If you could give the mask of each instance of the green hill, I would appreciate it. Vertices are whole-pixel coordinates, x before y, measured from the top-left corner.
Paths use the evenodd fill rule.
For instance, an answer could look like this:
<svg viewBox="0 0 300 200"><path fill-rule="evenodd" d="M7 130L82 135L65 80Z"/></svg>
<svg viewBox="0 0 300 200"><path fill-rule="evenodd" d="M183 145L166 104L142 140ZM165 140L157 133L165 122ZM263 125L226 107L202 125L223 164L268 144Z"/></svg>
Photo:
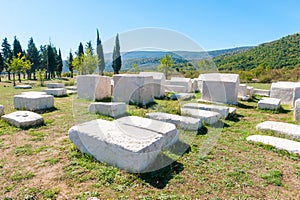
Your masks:
<svg viewBox="0 0 300 200"><path fill-rule="evenodd" d="M255 68L260 65L274 69L280 69L284 67L291 69L295 68L295 66L300 65L300 33L296 33L282 38L278 40L267 43L262 44L255 47L249 50L244 51L231 54L224 54L216 57L213 59L219 70L249 70Z"/></svg>

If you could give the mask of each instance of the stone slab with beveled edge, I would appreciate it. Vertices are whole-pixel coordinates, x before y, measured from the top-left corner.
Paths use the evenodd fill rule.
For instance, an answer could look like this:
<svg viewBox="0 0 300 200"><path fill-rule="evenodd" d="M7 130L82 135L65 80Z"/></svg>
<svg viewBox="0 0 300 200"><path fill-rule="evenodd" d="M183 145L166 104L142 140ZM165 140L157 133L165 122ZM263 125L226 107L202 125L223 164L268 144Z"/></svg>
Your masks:
<svg viewBox="0 0 300 200"><path fill-rule="evenodd" d="M154 161L161 150L163 143L163 136L153 131L119 123L115 121L109 121L98 119L74 126L68 131L69 137L79 150L92 156L99 161L104 162L110 165L135 173L142 172Z"/></svg>
<svg viewBox="0 0 300 200"><path fill-rule="evenodd" d="M16 89L32 89L32 86L30 85L17 85L13 87Z"/></svg>
<svg viewBox="0 0 300 200"><path fill-rule="evenodd" d="M182 129L186 130L195 131L199 130L202 126L202 122L201 119L198 119L190 117L177 115L173 114L158 112L154 112L152 113L147 113L146 116L148 118L165 122L171 123L177 125Z"/></svg>
<svg viewBox="0 0 300 200"><path fill-rule="evenodd" d="M151 119L134 116L126 116L128 117L123 117L116 120L115 121L119 124L123 124L140 128L147 130L153 131L163 136L163 149L165 149L176 143L178 141L179 137L178 131L175 125L170 123L160 121Z"/></svg>
<svg viewBox="0 0 300 200"><path fill-rule="evenodd" d="M36 113L28 111L17 111L6 115L3 115L1 118L6 121L10 124L19 128L24 128L22 129L29 128L41 125L44 123L44 120L42 116Z"/></svg>
<svg viewBox="0 0 300 200"><path fill-rule="evenodd" d="M300 139L300 126L298 125L281 122L268 121L264 121L266 122L259 123L256 127L257 130L264 131L271 131L275 133L284 135L290 138L296 139Z"/></svg>
<svg viewBox="0 0 300 200"><path fill-rule="evenodd" d="M260 100L259 100L258 104L258 108L263 109L274 110L278 110L280 107L281 99L275 98L270 98L264 97Z"/></svg>
<svg viewBox="0 0 300 200"><path fill-rule="evenodd" d="M4 115L4 106L2 105L0 105L0 116Z"/></svg>
<svg viewBox="0 0 300 200"><path fill-rule="evenodd" d="M281 82L273 82L271 86L270 97L272 98L276 98L281 99L281 103L283 104L287 104L294 105L295 100L299 98L300 98L300 83L298 82L287 82L283 81Z"/></svg>
<svg viewBox="0 0 300 200"><path fill-rule="evenodd" d="M221 114L223 118L227 118L227 117L229 113L229 108L225 106L213 105L207 104L191 103L186 103L188 104L184 104L183 107L184 108L200 109L201 110L213 111Z"/></svg>
<svg viewBox="0 0 300 200"><path fill-rule="evenodd" d="M195 98L195 94L193 93L178 93L171 95L170 99L171 98L173 100L189 100L193 98Z"/></svg>
<svg viewBox="0 0 300 200"><path fill-rule="evenodd" d="M253 91L253 95L257 95L266 97L270 97L270 90L266 90L254 88Z"/></svg>
<svg viewBox="0 0 300 200"><path fill-rule="evenodd" d="M50 88L42 90L47 93L49 95L51 95L57 97L66 96L67 94L67 90L64 88Z"/></svg>
<svg viewBox="0 0 300 200"><path fill-rule="evenodd" d="M52 95L48 95L43 92L24 92L19 95L15 95L14 98L14 107L15 109L24 110L35 111L40 110L44 110L49 109L54 107L54 98Z"/></svg>
<svg viewBox="0 0 300 200"><path fill-rule="evenodd" d="M65 84L63 83L47 83L46 86L48 88L65 88Z"/></svg>
<svg viewBox="0 0 300 200"><path fill-rule="evenodd" d="M211 111L197 109L189 108L181 108L181 115L186 116L190 116L192 117L201 119L204 123L211 125L214 124L219 121L222 117L223 116L219 113Z"/></svg>
<svg viewBox="0 0 300 200"><path fill-rule="evenodd" d="M124 115L126 112L126 104L122 102L94 102L89 105L89 112L94 113L100 114L113 117L116 117Z"/></svg>
<svg viewBox="0 0 300 200"><path fill-rule="evenodd" d="M247 137L247 141L250 142L252 142L263 143L263 144L272 146L278 149L287 151L291 153L299 154L300 156L300 142L298 142L286 139L270 136L257 135L254 135Z"/></svg>

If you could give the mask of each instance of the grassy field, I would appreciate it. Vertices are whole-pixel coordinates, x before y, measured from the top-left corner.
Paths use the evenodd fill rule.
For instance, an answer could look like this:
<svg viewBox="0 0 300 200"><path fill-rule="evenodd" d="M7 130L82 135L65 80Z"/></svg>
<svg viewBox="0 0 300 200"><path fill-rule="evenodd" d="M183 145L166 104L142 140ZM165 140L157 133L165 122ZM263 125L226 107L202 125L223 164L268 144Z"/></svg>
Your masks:
<svg viewBox="0 0 300 200"><path fill-rule="evenodd" d="M178 156L173 152L166 152L165 154L177 159L172 164L154 172L139 174L132 174L93 160L90 156L78 152L68 137L68 129L80 121L95 118L112 119L99 115L93 116L87 113L86 106L89 102L77 99L73 96L55 98L55 110L41 114L45 120L45 125L27 130L15 128L0 120L0 169L1 199L86 199L91 196L95 196L101 199L300 199L300 157L283 151L279 151L266 146L251 144L246 141L247 136L260 133L254 128L257 124L266 120L272 120L293 123L293 114L289 106L283 106L282 111L278 112L263 111L256 108L258 97L246 102L240 102L237 108L237 115L223 121L224 127L205 127L197 133L180 132L181 145L187 145L187 150L182 156ZM147 109L128 105L128 112L132 115L144 116L148 112L162 110L172 113L178 113L182 102L167 100L156 100L156 104ZM25 90L15 90L10 83L0 83L0 104L4 105L6 113L13 112L13 96ZM42 90L42 87L35 87L31 90ZM269 84L262 87L269 88Z"/></svg>

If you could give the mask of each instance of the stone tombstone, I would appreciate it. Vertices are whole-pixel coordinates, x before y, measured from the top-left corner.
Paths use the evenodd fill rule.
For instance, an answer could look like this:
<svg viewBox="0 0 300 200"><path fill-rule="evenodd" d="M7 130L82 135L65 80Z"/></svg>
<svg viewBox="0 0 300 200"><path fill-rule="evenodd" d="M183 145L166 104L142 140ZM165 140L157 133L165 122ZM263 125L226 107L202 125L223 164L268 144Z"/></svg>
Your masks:
<svg viewBox="0 0 300 200"><path fill-rule="evenodd" d="M296 121L300 121L300 98L296 100L294 106L294 120Z"/></svg>
<svg viewBox="0 0 300 200"><path fill-rule="evenodd" d="M239 96L247 96L248 94L247 89L247 85L245 84L239 84L238 95Z"/></svg>
<svg viewBox="0 0 300 200"><path fill-rule="evenodd" d="M119 74L113 76L114 85L113 96L113 101L115 102L119 102L132 103L138 105L146 105L150 103L154 102L153 81L153 77L151 76L146 75L128 74Z"/></svg>
<svg viewBox="0 0 300 200"><path fill-rule="evenodd" d="M44 110L49 109L54 107L54 98L52 95L48 95L44 92L24 92L19 95L15 95L14 98L14 108L20 110L36 111L40 110Z"/></svg>
<svg viewBox="0 0 300 200"><path fill-rule="evenodd" d="M192 92L199 92L200 91L199 88L199 82L198 84L199 80L198 78L194 78L193 80L192 78Z"/></svg>
<svg viewBox="0 0 300 200"><path fill-rule="evenodd" d="M44 120L42 116L36 113L28 111L17 111L6 115L3 115L1 118L6 121L10 124L19 128L25 129L41 125L44 123Z"/></svg>
<svg viewBox="0 0 300 200"><path fill-rule="evenodd" d="M166 79L164 74L159 72L140 72L140 75L151 76L153 77L153 83L154 81L153 87L154 97L159 98L163 97L165 92Z"/></svg>
<svg viewBox="0 0 300 200"><path fill-rule="evenodd" d="M43 92L45 92L49 95L56 96L54 97L59 97L66 96L67 94L67 89L63 88L47 88L49 89L44 89Z"/></svg>
<svg viewBox="0 0 300 200"><path fill-rule="evenodd" d="M94 102L89 105L89 112L92 113L100 114L112 117L118 117L124 115L126 112L126 104L122 102Z"/></svg>
<svg viewBox="0 0 300 200"><path fill-rule="evenodd" d="M48 88L65 88L65 84L63 83L47 83L46 86Z"/></svg>
<svg viewBox="0 0 300 200"><path fill-rule="evenodd" d="M172 77L170 81L170 85L177 86L184 86L185 90L182 92L190 93L188 92L192 92L193 88L192 87L192 79L188 78L178 77Z"/></svg>
<svg viewBox="0 0 300 200"><path fill-rule="evenodd" d="M213 73L210 73L206 74L202 74L201 73L200 78L202 81L202 100L210 101L214 102L232 104L237 104L238 98L238 91L240 82L238 74L233 74Z"/></svg>
<svg viewBox="0 0 300 200"><path fill-rule="evenodd" d="M275 82L277 83L272 83L271 87L270 96L272 98L276 98L281 99L281 103L284 104L288 104L293 105L296 99L300 98L300 82Z"/></svg>
<svg viewBox="0 0 300 200"><path fill-rule="evenodd" d="M281 99L273 98L264 97L260 100L259 100L258 104L258 108L263 109L272 110L276 110L280 109Z"/></svg>
<svg viewBox="0 0 300 200"><path fill-rule="evenodd" d="M270 97L270 90L265 90L261 89L253 88L253 95L257 95L261 96Z"/></svg>
<svg viewBox="0 0 300 200"><path fill-rule="evenodd" d="M77 89L78 97L80 98L92 100L100 100L102 99L111 97L111 78L106 76L94 75L81 75L77 76Z"/></svg>
<svg viewBox="0 0 300 200"><path fill-rule="evenodd" d="M0 116L4 115L4 106L2 105L0 105Z"/></svg>

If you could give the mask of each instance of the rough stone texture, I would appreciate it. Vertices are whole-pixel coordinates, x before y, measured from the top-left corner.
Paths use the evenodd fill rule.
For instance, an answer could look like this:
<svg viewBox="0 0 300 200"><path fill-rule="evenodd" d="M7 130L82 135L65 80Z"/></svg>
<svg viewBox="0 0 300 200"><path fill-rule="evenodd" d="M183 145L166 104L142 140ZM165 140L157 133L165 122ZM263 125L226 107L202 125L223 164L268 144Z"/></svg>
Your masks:
<svg viewBox="0 0 300 200"><path fill-rule="evenodd" d="M28 111L17 111L3 116L1 118L6 121L10 124L19 128L23 128L22 129L34 127L40 125L44 124L44 120L42 116L36 113Z"/></svg>
<svg viewBox="0 0 300 200"><path fill-rule="evenodd" d="M243 101L248 101L251 97L248 95L244 96L238 96L239 99Z"/></svg>
<svg viewBox="0 0 300 200"><path fill-rule="evenodd" d="M96 103L91 103L89 106L89 112L94 113L98 113L100 114L109 116L113 117L117 117L125 114L126 112L126 104L121 102L94 102Z"/></svg>
<svg viewBox="0 0 300 200"><path fill-rule="evenodd" d="M0 105L0 116L4 115L4 106L2 105Z"/></svg>
<svg viewBox="0 0 300 200"><path fill-rule="evenodd" d="M73 126L69 131L69 137L79 150L92 156L99 161L104 162L108 164L134 173L139 172L143 172L155 159L161 150L163 143L163 136L150 130L143 129L128 125L121 124L114 121L108 121L98 119L75 126Z"/></svg>
<svg viewBox="0 0 300 200"><path fill-rule="evenodd" d="M256 129L262 131L270 131L274 132L278 134L281 134L294 139L300 139L300 126L298 125L281 122L268 121L264 121L266 122L261 123L256 126Z"/></svg>
<svg viewBox="0 0 300 200"><path fill-rule="evenodd" d="M253 90L253 95L256 95L268 97L270 96L270 90L256 89L255 87Z"/></svg>
<svg viewBox="0 0 300 200"><path fill-rule="evenodd" d="M65 87L67 90L71 90L76 91L77 89L77 87L75 86L67 86Z"/></svg>
<svg viewBox="0 0 300 200"><path fill-rule="evenodd" d="M26 92L28 93L23 93L19 95L15 95L14 98L14 107L15 109L24 110L35 111L40 110L44 110L49 109L54 107L54 97L51 95L46 95L42 93L38 92Z"/></svg>
<svg viewBox="0 0 300 200"><path fill-rule="evenodd" d="M203 110L198 109L186 108L181 108L181 114L184 116L190 116L192 117L201 119L204 123L211 125L219 121L222 116L222 115L216 112Z"/></svg>
<svg viewBox="0 0 300 200"><path fill-rule="evenodd" d="M165 113L159 112L156 112L152 113L147 113L146 116L148 118L165 122L171 123L176 125L180 127L181 129L195 131L199 130L202 126L202 122L201 119L192 118L192 117L183 116L172 114Z"/></svg>
<svg viewBox="0 0 300 200"><path fill-rule="evenodd" d="M152 76L153 78L153 83L154 81L153 87L154 97L159 98L163 97L165 92L166 79L164 74L159 72L140 72L140 75L147 76Z"/></svg>
<svg viewBox="0 0 300 200"><path fill-rule="evenodd" d="M294 120L296 121L300 121L300 99L298 99L295 101L294 108Z"/></svg>
<svg viewBox="0 0 300 200"><path fill-rule="evenodd" d="M192 92L199 92L200 91L199 88L199 82L198 84L199 80L200 79L195 78L193 79L192 80Z"/></svg>
<svg viewBox="0 0 300 200"><path fill-rule="evenodd" d="M247 96L248 95L247 92L247 85L245 84L239 84L238 92L238 96Z"/></svg>
<svg viewBox="0 0 300 200"><path fill-rule="evenodd" d="M184 104L183 107L184 108L200 109L201 110L213 111L221 114L223 118L226 118L228 116L229 112L229 108L225 106L211 105L207 104L191 103L186 103L188 104Z"/></svg>
<svg viewBox="0 0 300 200"><path fill-rule="evenodd" d="M247 95L251 97L253 96L254 88L250 86L247 86Z"/></svg>
<svg viewBox="0 0 300 200"><path fill-rule="evenodd" d="M159 134L163 136L163 149L166 149L175 143L179 140L179 136L178 131L175 125L170 123L160 121L151 119L134 116L129 116L127 117L123 117L116 120L117 124L121 124L135 127L143 129L152 131Z"/></svg>
<svg viewBox="0 0 300 200"><path fill-rule="evenodd" d="M65 88L65 84L63 83L47 83L46 86L48 88Z"/></svg>
<svg viewBox="0 0 300 200"><path fill-rule="evenodd" d="M300 98L300 83L294 82L275 82L277 83L272 83L271 87L270 96L272 98L276 98L281 99L281 103L284 104L288 104L293 105L295 100L299 98Z"/></svg>
<svg viewBox="0 0 300 200"><path fill-rule="evenodd" d="M194 93L176 93L178 94L173 94L170 98L173 100L189 100L193 98L195 98L195 97Z"/></svg>
<svg viewBox="0 0 300 200"><path fill-rule="evenodd" d="M274 110L278 110L280 107L281 100L276 98L272 98L264 97L258 102L258 108L263 109Z"/></svg>
<svg viewBox="0 0 300 200"><path fill-rule="evenodd" d="M201 73L200 78L202 81L202 99L205 100L215 102L225 103L230 104L237 104L238 92L239 82L240 84L239 75L237 74L231 74L213 73L210 73L206 74L202 74Z"/></svg>
<svg viewBox="0 0 300 200"><path fill-rule="evenodd" d="M176 77L172 77L169 83L169 85L184 86L185 90L186 91L182 91L186 93L192 92L192 80L189 78Z"/></svg>
<svg viewBox="0 0 300 200"><path fill-rule="evenodd" d="M68 95L77 94L77 91L75 90L67 90L67 93Z"/></svg>
<svg viewBox="0 0 300 200"><path fill-rule="evenodd" d="M181 93L185 93L186 91L186 87L184 86L170 85L166 85L165 87L165 91L168 92Z"/></svg>
<svg viewBox="0 0 300 200"><path fill-rule="evenodd" d="M278 149L287 151L291 153L299 154L300 156L300 142L298 142L286 139L270 136L257 135L254 135L247 137L247 141L250 142L257 142L262 143L266 145L270 145Z"/></svg>
<svg viewBox="0 0 300 200"><path fill-rule="evenodd" d="M81 98L92 100L100 100L102 99L111 97L111 81L110 77L97 75L81 75L77 76L77 87L78 97Z"/></svg>
<svg viewBox="0 0 300 200"><path fill-rule="evenodd" d="M119 74L113 76L114 83L113 100L115 102L123 102L128 103L130 102L134 104L141 105L145 105L154 101L153 84L153 78L152 76L148 76L132 74Z"/></svg>
<svg viewBox="0 0 300 200"><path fill-rule="evenodd" d="M66 96L67 94L67 90L64 88L50 88L48 89L44 89L43 91L47 93L49 95L58 96L56 97Z"/></svg>
<svg viewBox="0 0 300 200"><path fill-rule="evenodd" d="M13 87L16 89L32 89L32 86L30 85L17 85Z"/></svg>

